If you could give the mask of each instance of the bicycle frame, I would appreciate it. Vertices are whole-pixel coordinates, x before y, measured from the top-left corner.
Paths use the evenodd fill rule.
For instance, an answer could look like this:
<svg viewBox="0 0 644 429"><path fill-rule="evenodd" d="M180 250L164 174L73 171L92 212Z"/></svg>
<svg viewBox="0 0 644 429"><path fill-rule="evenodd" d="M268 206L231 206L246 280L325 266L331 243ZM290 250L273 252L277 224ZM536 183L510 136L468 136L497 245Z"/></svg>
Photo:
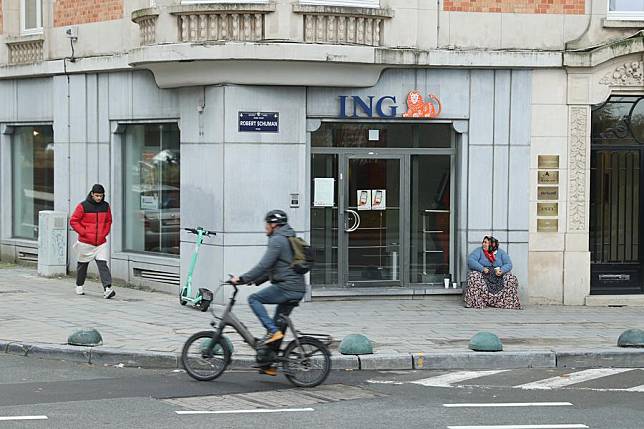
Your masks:
<svg viewBox="0 0 644 429"><path fill-rule="evenodd" d="M234 292L227 305L215 328L215 338L216 340L220 339L226 326L231 326L244 340L248 344L254 349L256 349L260 341L255 337L253 335L243 322L238 319L236 315L232 312L232 308L236 302L236 296L238 292L238 288L237 285L232 285L234 288ZM286 315L281 315L282 318L291 332L299 347L300 346L297 333L296 332L292 320ZM216 342L215 340L212 344L213 348ZM210 324L214 326L215 322L214 321ZM214 316L214 311L211 311Z"/></svg>

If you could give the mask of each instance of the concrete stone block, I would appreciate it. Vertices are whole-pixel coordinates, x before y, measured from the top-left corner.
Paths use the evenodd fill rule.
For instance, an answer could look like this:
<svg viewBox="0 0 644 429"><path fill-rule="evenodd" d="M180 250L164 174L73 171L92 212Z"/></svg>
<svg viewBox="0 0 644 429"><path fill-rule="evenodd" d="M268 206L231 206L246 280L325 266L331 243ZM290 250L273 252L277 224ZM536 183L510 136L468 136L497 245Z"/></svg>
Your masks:
<svg viewBox="0 0 644 429"><path fill-rule="evenodd" d="M161 353L132 351L110 348L104 348L100 347L90 349L90 363L97 365L105 365L109 366L122 365L128 367L155 368L171 368L173 369L178 367L178 358L176 354L172 353Z"/></svg>
<svg viewBox="0 0 644 429"><path fill-rule="evenodd" d="M563 252L538 252L530 251L528 255L529 266L530 268L528 276L529 290L528 289L529 302L535 304L563 304Z"/></svg>
<svg viewBox="0 0 644 429"><path fill-rule="evenodd" d="M531 131L532 137L563 137L567 136L568 128L568 109L566 105L532 105Z"/></svg>
<svg viewBox="0 0 644 429"><path fill-rule="evenodd" d="M383 354L363 355L358 356L361 370L380 370L413 369L413 362L412 355L408 353L381 353Z"/></svg>
<svg viewBox="0 0 644 429"><path fill-rule="evenodd" d="M28 351L27 356L30 357L45 359L52 359L79 362L90 363L90 350L86 347L75 347L67 345L47 344L34 344Z"/></svg>
<svg viewBox="0 0 644 429"><path fill-rule="evenodd" d="M523 352L451 352L417 353L412 354L415 369L502 369L525 368L552 368L556 366L555 354L549 351L543 350Z"/></svg>
<svg viewBox="0 0 644 429"><path fill-rule="evenodd" d="M9 342L5 348L5 353L10 354L23 356L27 356L29 351L32 346L30 344L26 344L19 342Z"/></svg>
<svg viewBox="0 0 644 429"><path fill-rule="evenodd" d="M333 354L331 358L332 360L332 370L360 370L360 358L357 356L343 355Z"/></svg>
<svg viewBox="0 0 644 429"><path fill-rule="evenodd" d="M565 70L559 69L535 69L532 73L533 78L532 95L532 104L548 104L565 105L567 98L567 76Z"/></svg>
<svg viewBox="0 0 644 429"><path fill-rule="evenodd" d="M579 350L555 349L557 364L557 368L599 368L603 367L628 368L640 368L644 366L644 349L632 349L614 348L612 349Z"/></svg>
<svg viewBox="0 0 644 429"><path fill-rule="evenodd" d="M590 295L590 252L586 251L582 252L572 252L566 251L564 254L564 290L563 303L566 305L584 305L586 297Z"/></svg>

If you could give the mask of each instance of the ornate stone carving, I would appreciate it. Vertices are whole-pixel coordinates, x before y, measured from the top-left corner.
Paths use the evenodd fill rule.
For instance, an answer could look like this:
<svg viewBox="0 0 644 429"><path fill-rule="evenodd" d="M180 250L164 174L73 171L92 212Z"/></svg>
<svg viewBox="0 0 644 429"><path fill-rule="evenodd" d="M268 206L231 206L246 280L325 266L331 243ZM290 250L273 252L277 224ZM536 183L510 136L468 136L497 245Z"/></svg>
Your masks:
<svg viewBox="0 0 644 429"><path fill-rule="evenodd" d="M568 160L568 170L569 174L568 181L568 231L586 231L586 177L587 159L586 152L587 141L588 107L570 107L570 134Z"/></svg>
<svg viewBox="0 0 644 429"><path fill-rule="evenodd" d="M643 62L632 61L619 66L612 72L607 73L600 81L600 84L615 86L640 86L644 85L643 70Z"/></svg>

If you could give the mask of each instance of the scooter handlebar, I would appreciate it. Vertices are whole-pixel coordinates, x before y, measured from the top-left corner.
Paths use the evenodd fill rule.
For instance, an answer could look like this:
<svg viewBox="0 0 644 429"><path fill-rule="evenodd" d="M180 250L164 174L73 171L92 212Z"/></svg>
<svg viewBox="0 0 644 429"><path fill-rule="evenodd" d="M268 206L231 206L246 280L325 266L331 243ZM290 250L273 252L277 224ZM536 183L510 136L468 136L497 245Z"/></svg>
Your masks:
<svg viewBox="0 0 644 429"><path fill-rule="evenodd" d="M201 230L205 236L212 236L216 235L216 232L215 231L205 230L203 228L199 227L195 228L184 228L184 230L189 232L193 234L198 234L199 230Z"/></svg>

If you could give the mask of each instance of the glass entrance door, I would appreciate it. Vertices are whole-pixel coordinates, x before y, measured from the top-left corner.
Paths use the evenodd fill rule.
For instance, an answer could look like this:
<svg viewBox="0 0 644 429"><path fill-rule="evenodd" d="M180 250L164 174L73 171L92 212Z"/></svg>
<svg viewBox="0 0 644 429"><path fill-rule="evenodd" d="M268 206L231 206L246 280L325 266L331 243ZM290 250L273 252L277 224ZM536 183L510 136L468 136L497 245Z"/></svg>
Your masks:
<svg viewBox="0 0 644 429"><path fill-rule="evenodd" d="M343 216L344 224L342 241L344 253L342 268L344 285L350 287L381 286L401 286L401 206L401 158L383 158L348 155L344 158L343 167L344 199Z"/></svg>

